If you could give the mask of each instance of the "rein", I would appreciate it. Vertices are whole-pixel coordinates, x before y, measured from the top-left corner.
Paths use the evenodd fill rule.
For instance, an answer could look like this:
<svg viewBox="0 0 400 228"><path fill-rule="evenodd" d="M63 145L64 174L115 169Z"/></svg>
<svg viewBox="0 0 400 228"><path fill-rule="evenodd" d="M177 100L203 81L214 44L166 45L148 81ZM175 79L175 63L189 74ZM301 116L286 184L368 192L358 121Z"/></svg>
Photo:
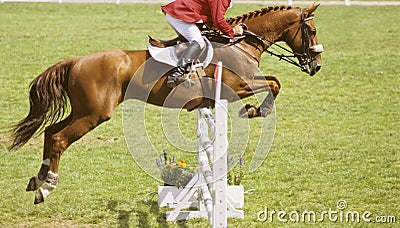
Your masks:
<svg viewBox="0 0 400 228"><path fill-rule="evenodd" d="M270 43L270 47L267 48L274 48L273 45L293 55L287 55L280 53L278 54L274 52L267 49L265 49L265 52L272 56L274 56L278 58L280 62L282 60L289 63L293 65L301 68L301 65L292 58L296 58L299 54L300 55L302 54L295 53L279 44L273 42L269 40L264 38L265 37L260 37L262 40L267 42ZM279 51L275 49L275 51L279 52Z"/></svg>
<svg viewBox="0 0 400 228"><path fill-rule="evenodd" d="M313 16L305 18L305 14L304 9L301 9L300 21L301 25L295 35L293 40L299 32L301 32L302 40L301 39L302 45L302 53L297 53L262 36L256 34L248 30L246 25L242 24L244 27L244 32L242 36L236 37L233 39L231 39L227 36L223 35L219 32L215 30L207 28L202 30L202 34L209 38L209 40L224 43L228 46L234 46L240 50L248 55L259 64L260 60L239 45L242 40L253 39L253 42L246 42L253 46L263 53L264 52L268 53L269 55L277 57L280 61L282 60L295 66L300 68L304 72L308 72L308 68L307 66L312 60L310 53L310 48L308 42L308 34L307 29L306 22L313 19ZM322 46L320 46L318 50L314 52L322 52ZM263 47L259 48L255 43L258 42ZM284 51L290 54L285 54L281 52ZM274 49L272 51L268 50L270 48ZM299 62L296 61L296 57L297 58Z"/></svg>
<svg viewBox="0 0 400 228"><path fill-rule="evenodd" d="M265 52L272 56L278 57L279 61L282 60L300 68L303 71L307 71L307 65L311 60L308 48L307 39L308 41L308 35L306 30L306 26L305 22L313 19L313 17L304 18L304 9L301 9L301 17L300 21L302 26L298 29L301 29L302 35L302 53L296 53L262 36L260 36L250 31L245 31L246 36L250 36L254 37L261 42L262 46L262 52ZM276 52L267 49L275 46L280 49L289 53L289 55L281 53L280 51L275 49ZM300 58L300 63L296 62L294 58Z"/></svg>

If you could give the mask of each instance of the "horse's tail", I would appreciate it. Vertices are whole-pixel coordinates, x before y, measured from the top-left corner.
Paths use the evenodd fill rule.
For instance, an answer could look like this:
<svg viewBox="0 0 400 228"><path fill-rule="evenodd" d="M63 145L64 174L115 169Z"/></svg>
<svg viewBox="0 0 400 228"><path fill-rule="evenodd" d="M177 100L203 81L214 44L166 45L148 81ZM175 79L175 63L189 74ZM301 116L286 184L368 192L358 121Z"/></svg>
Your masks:
<svg viewBox="0 0 400 228"><path fill-rule="evenodd" d="M39 128L41 128L39 132L40 134L46 124L53 124L63 117L67 108L67 103L68 99L67 88L68 80L70 72L75 62L74 58L62 61L52 66L33 80L30 85L30 97L29 95L30 109L29 113L26 117L13 127L12 136L13 141L9 149L11 150L22 146L27 143Z"/></svg>

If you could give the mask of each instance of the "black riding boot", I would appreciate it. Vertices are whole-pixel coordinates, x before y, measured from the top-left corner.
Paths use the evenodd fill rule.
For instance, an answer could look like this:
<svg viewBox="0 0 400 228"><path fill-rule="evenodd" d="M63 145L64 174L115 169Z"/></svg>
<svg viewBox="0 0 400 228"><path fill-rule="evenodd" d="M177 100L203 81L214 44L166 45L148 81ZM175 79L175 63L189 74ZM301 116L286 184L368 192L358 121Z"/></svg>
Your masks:
<svg viewBox="0 0 400 228"><path fill-rule="evenodd" d="M181 83L186 81L185 77L184 79L184 74L188 66L199 56L201 52L201 48L198 42L196 41L192 41L189 45L188 47L182 55L178 62L178 66L172 70L172 72L168 77L167 81L167 85L169 88L173 88Z"/></svg>

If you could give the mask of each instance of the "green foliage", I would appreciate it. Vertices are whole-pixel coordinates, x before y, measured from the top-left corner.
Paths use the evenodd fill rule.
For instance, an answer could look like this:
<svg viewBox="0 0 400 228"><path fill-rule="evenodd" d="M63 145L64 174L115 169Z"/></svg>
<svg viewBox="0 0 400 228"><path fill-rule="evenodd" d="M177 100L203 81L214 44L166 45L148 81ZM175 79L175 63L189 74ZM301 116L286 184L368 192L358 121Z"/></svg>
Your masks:
<svg viewBox="0 0 400 228"><path fill-rule="evenodd" d="M322 72L311 78L292 66L266 55L262 59L260 68L265 74L277 76L283 86L276 101L277 113L277 127L273 145L266 160L256 172L248 173L245 169L241 184L247 189L255 189L251 195L245 195L245 219L228 219L232 227L298 226L308 227L310 223L282 223L278 221L261 223L257 219L257 213L267 207L272 210L299 211L336 209L336 202L341 199L347 200L349 210L369 211L375 215L395 215L399 221L400 159L399 149L400 123L400 69L398 64L400 57L398 19L399 6L370 7L358 6L320 6L315 15L319 41L324 45ZM156 190L159 183L144 172L136 165L126 147L121 123L122 113L120 107L112 118L71 146L62 156L57 188L44 204L33 206L34 193L25 193L25 187L30 177L36 175L41 163L42 136L34 138L23 148L16 152L8 152L6 148L9 142L9 126L23 118L29 112L28 85L34 77L59 60L78 55L84 55L110 48L135 49L146 49L148 33L163 39L174 37L175 33L166 23L159 5L121 4L4 3L0 5L0 168L0 189L2 196L0 203L0 227L63 227L68 226L119 227L176 227L180 226L205 227L209 223L204 219L196 219L180 223L169 223L165 221L165 209L157 207L157 200L143 201L147 194ZM234 5L227 16L234 16L263 7L259 5ZM322 227L340 227L346 225L374 227L375 223L335 223L326 221L316 224ZM150 129L154 129L154 135L160 133L157 121L148 117ZM250 162L255 144L250 144L249 150L245 152L244 159ZM154 148L136 148L145 152Z"/></svg>
<svg viewBox="0 0 400 228"><path fill-rule="evenodd" d="M184 159L180 159L180 162L175 162L175 156L169 157L165 149L162 155L158 156L160 157L156 159L156 162L161 174L161 179L164 183L164 185L168 186L172 186L181 187L186 186L189 181L193 178L197 170L196 168L188 167Z"/></svg>
<svg viewBox="0 0 400 228"><path fill-rule="evenodd" d="M228 185L240 185L244 176L244 175L243 171L241 167L240 167L236 169L238 170L233 169L228 172L227 177L227 181Z"/></svg>
<svg viewBox="0 0 400 228"><path fill-rule="evenodd" d="M169 185L178 187L182 187L186 186L188 182L192 179L196 170L194 169L189 168L185 168L178 166L172 166L170 167L165 167L161 169L161 177L165 184L165 185Z"/></svg>
<svg viewBox="0 0 400 228"><path fill-rule="evenodd" d="M244 177L245 167L246 162L241 155L237 158L237 160L236 162L234 157L229 157L228 160L228 169L230 166L234 166L233 167L229 169L227 176L227 181L228 185L241 185L242 181Z"/></svg>

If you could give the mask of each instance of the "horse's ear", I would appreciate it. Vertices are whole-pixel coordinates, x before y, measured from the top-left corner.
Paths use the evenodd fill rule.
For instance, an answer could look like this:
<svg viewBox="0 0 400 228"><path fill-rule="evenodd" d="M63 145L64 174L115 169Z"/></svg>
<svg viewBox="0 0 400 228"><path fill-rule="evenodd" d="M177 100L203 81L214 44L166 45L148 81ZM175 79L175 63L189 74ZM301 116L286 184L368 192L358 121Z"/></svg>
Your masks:
<svg viewBox="0 0 400 228"><path fill-rule="evenodd" d="M311 6L304 10L308 11L307 12L309 16L317 9L320 4L321 3L318 3L314 2Z"/></svg>

